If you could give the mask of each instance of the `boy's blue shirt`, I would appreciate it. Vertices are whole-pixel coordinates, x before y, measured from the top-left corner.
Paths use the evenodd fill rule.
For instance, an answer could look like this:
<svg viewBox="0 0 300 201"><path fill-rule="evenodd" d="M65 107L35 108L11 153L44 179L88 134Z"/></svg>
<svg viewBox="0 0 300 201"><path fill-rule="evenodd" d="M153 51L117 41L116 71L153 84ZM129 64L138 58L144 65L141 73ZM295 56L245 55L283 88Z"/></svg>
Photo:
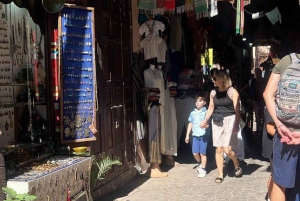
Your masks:
<svg viewBox="0 0 300 201"><path fill-rule="evenodd" d="M210 133L206 131L209 129L205 129L200 127L200 123L205 119L205 116L207 111L205 107L204 107L199 110L198 110L195 108L190 114L188 120L190 122L193 124L192 129L192 136L194 136L199 137L205 135Z"/></svg>

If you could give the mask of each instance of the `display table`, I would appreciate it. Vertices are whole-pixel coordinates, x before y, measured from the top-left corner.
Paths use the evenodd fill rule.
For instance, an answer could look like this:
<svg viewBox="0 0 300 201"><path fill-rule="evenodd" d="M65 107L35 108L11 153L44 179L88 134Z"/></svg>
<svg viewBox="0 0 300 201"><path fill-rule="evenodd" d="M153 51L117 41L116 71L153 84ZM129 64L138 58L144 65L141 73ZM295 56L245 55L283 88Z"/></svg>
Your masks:
<svg viewBox="0 0 300 201"><path fill-rule="evenodd" d="M21 169L23 173L16 176L7 180L7 186L14 189L18 193L29 193L36 196L38 201L59 201L68 200L68 197L72 198L78 194L83 197L79 200L93 200L90 196L90 179L91 161L91 157L71 156L54 156L44 161L39 163L35 163L22 169Z"/></svg>

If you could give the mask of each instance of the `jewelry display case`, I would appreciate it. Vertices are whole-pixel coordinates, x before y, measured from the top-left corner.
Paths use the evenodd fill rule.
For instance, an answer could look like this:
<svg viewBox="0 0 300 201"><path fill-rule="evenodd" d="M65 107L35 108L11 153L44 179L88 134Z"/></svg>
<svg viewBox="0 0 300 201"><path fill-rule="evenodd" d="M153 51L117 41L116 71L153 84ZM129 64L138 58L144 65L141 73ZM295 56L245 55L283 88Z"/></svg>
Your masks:
<svg viewBox="0 0 300 201"><path fill-rule="evenodd" d="M18 194L29 193L36 196L39 201L56 200L60 201L80 195L87 197L83 200L90 200L90 179L91 157L77 156L69 152L67 155L55 155L52 148L45 142L41 143L21 144L10 145L1 149L0 165L0 169L2 169L1 165L5 165L5 175L0 175L5 177L7 182L7 187L12 187Z"/></svg>
<svg viewBox="0 0 300 201"><path fill-rule="evenodd" d="M95 134L97 131L95 126L97 105L97 92L96 81L94 29L94 8L69 5L66 4L64 8L60 12L59 17L58 30L60 42L59 45L60 76L60 93L61 123L61 142L64 143L77 142L92 141L96 140Z"/></svg>

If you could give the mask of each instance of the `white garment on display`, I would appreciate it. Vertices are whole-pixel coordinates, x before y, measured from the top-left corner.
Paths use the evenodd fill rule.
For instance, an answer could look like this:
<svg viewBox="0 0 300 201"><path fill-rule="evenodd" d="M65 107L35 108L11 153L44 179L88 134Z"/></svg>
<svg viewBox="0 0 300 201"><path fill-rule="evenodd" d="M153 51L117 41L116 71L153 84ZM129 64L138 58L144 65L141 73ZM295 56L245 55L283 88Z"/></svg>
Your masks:
<svg viewBox="0 0 300 201"><path fill-rule="evenodd" d="M163 41L163 39L159 37L155 36L148 36L140 42L140 46L143 50L144 48L144 59L147 60L153 58L157 58L159 53L159 49L158 51L159 46Z"/></svg>
<svg viewBox="0 0 300 201"><path fill-rule="evenodd" d="M166 53L167 47L165 42L164 40L158 45L158 49L157 62L160 63L165 63L166 61Z"/></svg>
<svg viewBox="0 0 300 201"><path fill-rule="evenodd" d="M160 97L159 101L161 105L160 105L161 127L161 153L167 155L175 155L177 154L176 133L172 134L172 130L171 132L170 129L172 126L171 118L170 93L168 87L166 90L165 87L163 75L161 71L156 69L154 65L150 65L150 68L144 70L145 87L154 88L159 88L160 92Z"/></svg>
<svg viewBox="0 0 300 201"><path fill-rule="evenodd" d="M155 36L159 36L159 30L163 31L165 30L165 26L162 22L154 20L149 20L147 21L140 26L139 31L140 35L143 35L145 32L145 37L147 37L149 35Z"/></svg>
<svg viewBox="0 0 300 201"><path fill-rule="evenodd" d="M165 154L168 155L172 155L177 156L177 147L178 149L177 140L177 119L176 114L175 99L172 97L170 97L170 116L171 126L168 131L171 135L172 137L170 138L171 142L172 150L166 151Z"/></svg>

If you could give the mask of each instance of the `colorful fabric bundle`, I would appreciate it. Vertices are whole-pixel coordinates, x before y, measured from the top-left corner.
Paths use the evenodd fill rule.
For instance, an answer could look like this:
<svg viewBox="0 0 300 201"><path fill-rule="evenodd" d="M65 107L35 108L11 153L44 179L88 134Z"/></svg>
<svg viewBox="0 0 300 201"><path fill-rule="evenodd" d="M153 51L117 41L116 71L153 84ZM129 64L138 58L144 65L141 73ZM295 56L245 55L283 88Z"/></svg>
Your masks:
<svg viewBox="0 0 300 201"><path fill-rule="evenodd" d="M208 13L208 17L213 17L217 15L218 13L217 5L217 1L213 0L209 0L208 11L209 11Z"/></svg>
<svg viewBox="0 0 300 201"><path fill-rule="evenodd" d="M165 0L156 0L156 10L153 11L154 16L155 15L159 15L160 13L160 15L164 14L165 8Z"/></svg>
<svg viewBox="0 0 300 201"><path fill-rule="evenodd" d="M160 98L160 92L159 88L150 88L149 90L148 88L147 95L148 98L146 98L150 101L159 100Z"/></svg>
<svg viewBox="0 0 300 201"><path fill-rule="evenodd" d="M208 8L207 1L205 0L194 0L195 10L196 15L196 19L198 19L202 17L207 17Z"/></svg>
<svg viewBox="0 0 300 201"><path fill-rule="evenodd" d="M157 8L156 5L156 0L139 0L138 7L139 9L153 11Z"/></svg>
<svg viewBox="0 0 300 201"><path fill-rule="evenodd" d="M242 0L240 6L241 17L240 20L240 35L243 35L244 31L244 0Z"/></svg>
<svg viewBox="0 0 300 201"><path fill-rule="evenodd" d="M165 0L165 9L168 10L174 11L175 9L175 0Z"/></svg>
<svg viewBox="0 0 300 201"><path fill-rule="evenodd" d="M164 8L165 4L165 0L156 0L156 8Z"/></svg>
<svg viewBox="0 0 300 201"><path fill-rule="evenodd" d="M185 10L188 11L194 10L194 0L185 0Z"/></svg>
<svg viewBox="0 0 300 201"><path fill-rule="evenodd" d="M240 11L241 0L237 0L237 7L236 11L237 9L236 16L236 34L240 34L240 24L241 10Z"/></svg>
<svg viewBox="0 0 300 201"><path fill-rule="evenodd" d="M176 87L175 86L171 86L170 88L169 86L170 96L171 97L175 97L177 94Z"/></svg>

